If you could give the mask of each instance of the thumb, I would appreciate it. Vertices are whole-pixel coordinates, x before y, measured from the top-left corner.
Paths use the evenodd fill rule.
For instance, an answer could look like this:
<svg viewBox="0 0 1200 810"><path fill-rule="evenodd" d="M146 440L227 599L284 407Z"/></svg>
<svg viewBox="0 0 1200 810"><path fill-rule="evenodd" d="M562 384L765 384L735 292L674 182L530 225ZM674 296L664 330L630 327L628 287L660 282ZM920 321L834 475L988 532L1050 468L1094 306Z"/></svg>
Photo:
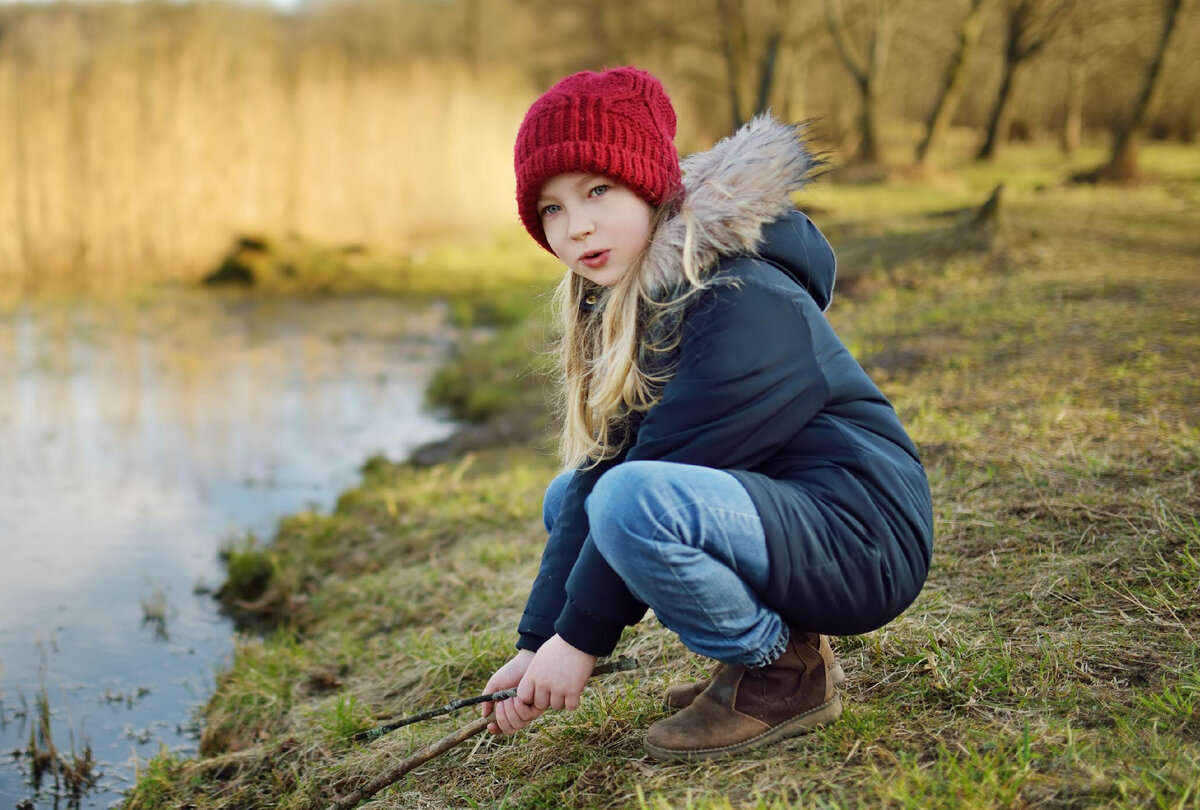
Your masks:
<svg viewBox="0 0 1200 810"><path fill-rule="evenodd" d="M535 685L531 679L527 677L523 677L517 687L517 692L516 699L527 705L533 705L535 694Z"/></svg>

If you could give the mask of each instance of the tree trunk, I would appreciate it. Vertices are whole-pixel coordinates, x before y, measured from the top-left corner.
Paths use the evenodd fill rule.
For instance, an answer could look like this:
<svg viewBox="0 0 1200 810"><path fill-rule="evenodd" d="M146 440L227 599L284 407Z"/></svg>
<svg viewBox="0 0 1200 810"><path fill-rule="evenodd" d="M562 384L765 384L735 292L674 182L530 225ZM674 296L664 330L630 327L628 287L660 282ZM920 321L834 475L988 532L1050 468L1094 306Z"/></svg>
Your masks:
<svg viewBox="0 0 1200 810"><path fill-rule="evenodd" d="M723 57L725 61L731 119L735 131L751 118L770 109L777 78L780 58L788 43L789 0L773 0L774 15L765 33L765 41L760 48L752 45L744 2L740 0L718 0L718 11L722 30L721 39ZM753 103L750 109L745 108L744 99Z"/></svg>
<svg viewBox="0 0 1200 810"><path fill-rule="evenodd" d="M869 55L865 59L855 45L844 22L840 0L825 0L827 22L842 61L854 79L859 92L861 106L859 120L861 139L852 161L870 164L883 163L883 156L878 134L878 106L879 86L886 62L890 43L892 14L889 0L880 0L872 4L872 23Z"/></svg>
<svg viewBox="0 0 1200 810"><path fill-rule="evenodd" d="M1020 10L1010 14L1004 60L1004 69L1000 87L988 123L985 140L977 155L978 160L993 160L998 156L1002 141L1006 140L1011 119L1011 109L1016 73L1021 64L1020 47L1021 25Z"/></svg>
<svg viewBox="0 0 1200 810"><path fill-rule="evenodd" d="M1011 120L1015 86L1023 64L1037 53L1049 42L1060 25L1072 16L1078 0L1017 0L1009 5L1006 23L1006 39L1003 76L999 92L991 114L984 143L977 154L978 160L994 160L1007 140Z"/></svg>
<svg viewBox="0 0 1200 810"><path fill-rule="evenodd" d="M480 51L482 24L482 15L481 0L467 0L463 4L462 41L463 60L472 74L477 74L480 60Z"/></svg>
<svg viewBox="0 0 1200 810"><path fill-rule="evenodd" d="M1060 146L1065 156L1072 156L1078 149L1082 140L1084 91L1089 65L1089 52L1087 41L1088 18L1094 19L1097 15L1094 7L1086 13L1076 14L1070 27L1070 38L1068 46L1067 84L1065 94L1064 114L1060 140Z"/></svg>
<svg viewBox="0 0 1200 810"><path fill-rule="evenodd" d="M736 132L746 121L742 114L741 89L746 47L744 24L742 18L742 8L740 2L734 7L731 0L718 0L718 8L722 31L722 51L725 62L732 129ZM735 28L740 28L740 36L735 32Z"/></svg>
<svg viewBox="0 0 1200 810"><path fill-rule="evenodd" d="M789 61L785 80L786 92L783 100L782 113L785 120L794 120L805 117L807 113L807 86L808 60L795 52Z"/></svg>
<svg viewBox="0 0 1200 810"><path fill-rule="evenodd" d="M1061 142L1062 151L1069 156L1074 154L1081 144L1082 134L1083 100L1087 66L1083 56L1074 54L1068 69L1068 81Z"/></svg>
<svg viewBox="0 0 1200 810"><path fill-rule="evenodd" d="M760 68L757 99L755 107L754 116L769 110L771 95L775 78L782 35L780 28L775 27L770 33Z"/></svg>
<svg viewBox="0 0 1200 810"><path fill-rule="evenodd" d="M958 44L949 64L941 93L926 123L926 131L916 150L914 163L918 167L927 166L931 154L941 143L957 108L963 92L970 65L983 28L983 13L988 0L971 0L971 5L959 35Z"/></svg>
<svg viewBox="0 0 1200 810"><path fill-rule="evenodd" d="M869 164L877 164L882 163L882 152L877 134L877 121L876 117L877 93L874 82L870 79L860 85L860 94L862 101L860 120L861 139L855 157L858 162Z"/></svg>
<svg viewBox="0 0 1200 810"><path fill-rule="evenodd" d="M1161 92L1162 67L1183 6L1189 0L1163 0L1164 21L1157 49L1145 75L1142 89L1136 102L1132 116L1115 138L1110 160L1096 171L1096 179L1117 182L1128 182L1136 178L1138 171L1138 157L1141 140L1153 109Z"/></svg>
<svg viewBox="0 0 1200 810"><path fill-rule="evenodd" d="M987 127L985 140L977 155L978 160L993 160L1000 154L1002 143L1006 140L1011 121L1013 96L1013 86L1015 82L1015 76L1019 63L1006 61L1005 70L999 92Z"/></svg>

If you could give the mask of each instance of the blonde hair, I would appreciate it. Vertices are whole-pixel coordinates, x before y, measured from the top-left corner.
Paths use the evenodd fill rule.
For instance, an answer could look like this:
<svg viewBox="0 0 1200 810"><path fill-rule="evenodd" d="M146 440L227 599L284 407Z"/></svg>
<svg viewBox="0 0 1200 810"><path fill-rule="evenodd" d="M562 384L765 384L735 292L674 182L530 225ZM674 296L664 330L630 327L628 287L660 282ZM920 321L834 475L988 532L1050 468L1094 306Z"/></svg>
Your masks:
<svg viewBox="0 0 1200 810"><path fill-rule="evenodd" d="M572 467L591 466L620 454L630 440L630 418L636 413L645 413L659 401L664 386L674 374L674 357L681 338L682 315L691 299L708 286L693 256L694 222L671 201L656 209L652 221L651 237L628 271L611 287L602 287L568 271L556 289L554 300L560 326L557 354L560 376L562 415L560 451L564 463ZM674 216L685 217L683 260L648 264L649 248L664 222Z"/></svg>

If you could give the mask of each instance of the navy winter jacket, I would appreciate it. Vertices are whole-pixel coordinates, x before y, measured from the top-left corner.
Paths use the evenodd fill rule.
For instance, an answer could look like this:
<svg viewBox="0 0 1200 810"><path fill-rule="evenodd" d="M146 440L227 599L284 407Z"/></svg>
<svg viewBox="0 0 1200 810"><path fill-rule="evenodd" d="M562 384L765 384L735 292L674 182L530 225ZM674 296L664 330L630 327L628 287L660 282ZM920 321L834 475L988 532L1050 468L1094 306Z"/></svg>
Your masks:
<svg viewBox="0 0 1200 810"><path fill-rule="evenodd" d="M707 288L685 314L677 370L659 401L636 427L636 437L620 457L574 473L518 629L520 649L536 649L555 632L572 645L595 656L612 653L624 627L637 622L646 611L589 540L585 501L601 475L627 460L663 460L728 470L744 485L758 510L767 538L771 575L762 600L798 628L838 636L875 630L898 616L917 596L926 578L932 551L932 512L929 485L917 451L889 403L838 338L823 314L832 294L836 264L829 243L807 217L797 211L765 226L758 254L723 258L716 272L729 282Z"/></svg>

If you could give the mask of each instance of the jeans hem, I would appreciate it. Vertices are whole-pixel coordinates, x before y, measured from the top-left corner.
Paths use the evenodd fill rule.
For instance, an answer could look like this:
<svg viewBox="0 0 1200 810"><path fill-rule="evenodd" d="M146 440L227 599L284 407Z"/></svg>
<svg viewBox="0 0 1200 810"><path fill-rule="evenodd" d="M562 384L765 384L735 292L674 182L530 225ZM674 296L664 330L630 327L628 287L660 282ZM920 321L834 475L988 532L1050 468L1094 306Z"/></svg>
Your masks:
<svg viewBox="0 0 1200 810"><path fill-rule="evenodd" d="M775 642L757 659L753 659L744 664L747 668L761 668L767 666L775 661L783 655L787 648L790 638L790 631L785 623L781 628L779 636Z"/></svg>

